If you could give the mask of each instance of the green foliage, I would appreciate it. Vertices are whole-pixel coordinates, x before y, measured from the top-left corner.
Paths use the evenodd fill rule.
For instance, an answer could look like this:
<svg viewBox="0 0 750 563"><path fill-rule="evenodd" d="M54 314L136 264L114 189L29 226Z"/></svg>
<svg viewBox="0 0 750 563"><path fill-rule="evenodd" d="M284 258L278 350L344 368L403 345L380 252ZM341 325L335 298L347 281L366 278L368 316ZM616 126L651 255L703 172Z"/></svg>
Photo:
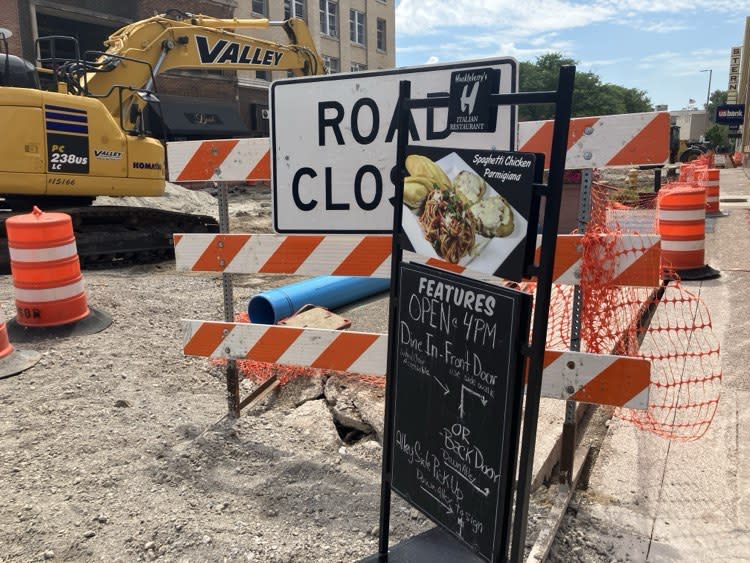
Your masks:
<svg viewBox="0 0 750 563"><path fill-rule="evenodd" d="M711 95L709 101L708 107L706 108L707 112L708 119L711 123L715 123L716 115L716 110L718 106L727 104L728 91L722 90L715 90Z"/></svg>
<svg viewBox="0 0 750 563"><path fill-rule="evenodd" d="M718 152L726 152L731 145L728 136L728 128L723 125L715 124L707 130L704 136L707 142L713 147L717 149L725 149Z"/></svg>
<svg viewBox="0 0 750 563"><path fill-rule="evenodd" d="M645 91L602 82L599 76L592 72L576 72L573 100L573 117L579 117L653 111L653 107ZM575 60L565 57L560 53L548 53L537 58L536 62L521 62L519 69L520 90L524 92L533 91L548 91L556 89L560 66L578 64ZM519 107L519 117L520 121L550 119L554 116L554 107L550 105L524 105Z"/></svg>

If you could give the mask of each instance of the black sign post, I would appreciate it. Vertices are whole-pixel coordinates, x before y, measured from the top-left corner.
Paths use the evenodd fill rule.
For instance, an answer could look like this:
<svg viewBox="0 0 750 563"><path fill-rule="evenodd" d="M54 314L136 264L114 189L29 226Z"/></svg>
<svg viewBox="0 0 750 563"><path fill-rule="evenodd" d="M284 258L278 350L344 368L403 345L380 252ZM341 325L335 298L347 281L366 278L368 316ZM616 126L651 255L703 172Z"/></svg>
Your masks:
<svg viewBox="0 0 750 563"><path fill-rule="evenodd" d="M400 82L398 143L394 173L394 232L392 254L387 384L386 388L379 544L379 553L362 561L440 563L521 561L523 557L549 309L575 67L561 67L557 91L490 95L487 103L492 106L532 103L555 104L555 116L548 182L542 184L543 158L539 154L533 161L534 174L525 235L536 237L539 209L544 199L544 215L540 261L534 262L533 244L524 244L522 275L537 278L532 338L529 342L528 317L530 295L473 281L440 270L403 264L404 179L416 171L446 181L433 167L407 169L410 114L415 109L450 107L451 97L410 99L410 82ZM436 529L388 547L392 489L438 524ZM467 234L453 223L465 213L466 202L445 194L432 203L452 216L437 218L449 229L440 237L461 239ZM524 366L527 379L522 441L520 429L520 408ZM514 510L511 491L516 470L518 475ZM460 325L467 318L470 332L460 335ZM438 188L432 184L427 197ZM503 236L503 228L492 235ZM521 439L520 457L516 449ZM453 248L448 255L458 256Z"/></svg>

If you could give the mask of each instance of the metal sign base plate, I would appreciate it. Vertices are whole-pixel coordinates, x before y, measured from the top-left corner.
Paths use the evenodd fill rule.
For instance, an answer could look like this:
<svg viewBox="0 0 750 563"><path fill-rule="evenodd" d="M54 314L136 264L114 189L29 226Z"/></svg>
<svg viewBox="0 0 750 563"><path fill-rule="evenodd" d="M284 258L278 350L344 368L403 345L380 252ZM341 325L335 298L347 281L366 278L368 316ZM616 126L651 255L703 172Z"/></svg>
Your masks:
<svg viewBox="0 0 750 563"><path fill-rule="evenodd" d="M439 528L435 528L426 532L403 541L390 548L387 557L381 558L378 554L362 559L359 563L483 563L487 562L464 546L447 533Z"/></svg>

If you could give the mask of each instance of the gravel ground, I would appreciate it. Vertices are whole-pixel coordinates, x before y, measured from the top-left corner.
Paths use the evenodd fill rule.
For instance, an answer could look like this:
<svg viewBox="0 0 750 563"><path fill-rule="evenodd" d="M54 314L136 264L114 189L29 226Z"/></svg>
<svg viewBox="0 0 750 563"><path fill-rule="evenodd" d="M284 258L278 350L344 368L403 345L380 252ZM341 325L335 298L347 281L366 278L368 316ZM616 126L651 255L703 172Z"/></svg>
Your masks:
<svg viewBox="0 0 750 563"><path fill-rule="evenodd" d="M117 270L84 272L89 305L112 316L113 324L99 334L14 344L17 349L39 351L43 356L37 365L22 374L0 380L0 561L263 561L352 561L377 551L381 447L376 430L365 424L356 432L335 425L334 418L376 418L371 411L382 413L382 389L325 375L286 386L236 422L227 420L223 371L202 358L183 357L180 318L223 319L220 278L175 272L172 262ZM267 191L264 197L232 196L232 224L245 232L270 226ZM395 498L392 520L395 541L432 527L423 516ZM241 276L235 285L235 311L245 310L249 295L284 282L286 278ZM14 318L12 279L4 275L0 290L3 318ZM345 444L339 431L357 439Z"/></svg>
<svg viewBox="0 0 750 563"><path fill-rule="evenodd" d="M183 356L180 319L223 319L221 279L213 276L175 272L173 262L113 270L84 272L89 305L112 316L113 324L95 335L14 343L17 349L39 351L43 356L35 368L0 381L0 563L22 561L193 561L326 562L353 561L376 552L378 531L383 390L352 379L322 374L286 385L236 421L228 420L223 371L204 359ZM597 524L577 521L572 508L550 558L554 561L612 561L611 551L603 539L587 542L584 530ZM231 190L230 221L232 232L271 232L269 188ZM185 190L170 185L165 199L105 201L100 204L148 205L217 216L216 200L206 192ZM433 527L428 520L393 495L391 544ZM243 312L251 295L294 279L282 276L234 276L234 310ZM531 497L527 548L531 545L551 500L544 486ZM12 319L15 313L12 278L4 275L0 290L3 318ZM354 329L372 330L373 320L359 327L357 314L351 314ZM243 394L254 386L243 381Z"/></svg>

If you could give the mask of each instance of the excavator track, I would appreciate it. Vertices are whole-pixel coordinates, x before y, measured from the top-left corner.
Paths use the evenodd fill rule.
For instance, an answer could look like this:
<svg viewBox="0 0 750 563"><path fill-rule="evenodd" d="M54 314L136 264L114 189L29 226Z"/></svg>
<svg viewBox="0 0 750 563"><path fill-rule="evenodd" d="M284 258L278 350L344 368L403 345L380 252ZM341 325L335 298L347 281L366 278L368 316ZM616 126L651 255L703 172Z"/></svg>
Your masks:
<svg viewBox="0 0 750 563"><path fill-rule="evenodd" d="M71 216L78 255L83 269L98 269L119 267L128 265L154 263L174 258L173 233L204 233L219 232L219 224L214 217L139 207L115 206L86 206L54 209L54 212L66 213ZM2 224L0 231L0 273L7 274L11 272L5 219L20 212L0 213Z"/></svg>

